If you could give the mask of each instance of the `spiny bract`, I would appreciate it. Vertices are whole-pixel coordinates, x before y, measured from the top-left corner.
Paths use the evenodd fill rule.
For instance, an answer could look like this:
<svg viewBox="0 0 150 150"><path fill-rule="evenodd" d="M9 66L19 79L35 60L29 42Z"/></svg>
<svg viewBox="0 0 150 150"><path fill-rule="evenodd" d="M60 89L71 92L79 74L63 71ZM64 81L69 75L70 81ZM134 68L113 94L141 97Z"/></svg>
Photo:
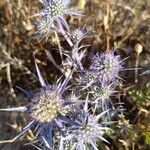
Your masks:
<svg viewBox="0 0 150 150"><path fill-rule="evenodd" d="M97 145L97 143L100 139L100 141L104 141L108 143L108 141L103 137L105 133L109 130L111 130L104 124L106 123L102 122L100 124L99 119L107 112L104 112L96 116L97 115L92 115L87 112L81 112L83 113L79 113L78 120L80 122L81 126L77 128L68 129L68 136L67 136L63 138L64 144L66 140L68 144L69 143L71 143L67 146L72 147L69 149L78 150L84 150L86 146L87 150L88 149L98 150ZM66 146L66 145L67 144L63 145Z"/></svg>

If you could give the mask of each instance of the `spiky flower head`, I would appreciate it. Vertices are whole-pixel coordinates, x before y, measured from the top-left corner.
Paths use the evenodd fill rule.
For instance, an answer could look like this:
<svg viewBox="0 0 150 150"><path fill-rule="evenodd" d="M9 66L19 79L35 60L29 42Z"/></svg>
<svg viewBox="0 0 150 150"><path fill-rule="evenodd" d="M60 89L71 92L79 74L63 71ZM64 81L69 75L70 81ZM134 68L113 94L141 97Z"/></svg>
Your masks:
<svg viewBox="0 0 150 150"><path fill-rule="evenodd" d="M37 128L36 129L37 132L36 137L37 141L39 141L50 150L54 146L52 145L53 141L53 134L52 134L56 128L62 128L64 124L78 125L78 124L71 120L67 115L69 111L71 103L67 101L65 101L62 95L66 88L68 82L70 78L70 76L63 81L65 82L58 82L54 85L51 86L47 84L46 83L43 78L41 74L37 65L38 64L35 64L39 80L41 84L42 88L39 93L33 94L24 90L20 88L31 100L31 102L25 106L15 107L17 108L0 109L0 111L19 111L28 113L31 117L32 121L28 123L29 124L25 127L23 129L12 141L13 141L17 140L20 136L26 132L32 127L36 124Z"/></svg>
<svg viewBox="0 0 150 150"><path fill-rule="evenodd" d="M49 36L53 33L55 33L53 32L58 30L51 24L49 19L46 17L41 17L41 19L40 20L36 22L36 32L34 34L35 37L38 37L44 39L42 38L46 38L46 42L48 40Z"/></svg>
<svg viewBox="0 0 150 150"><path fill-rule="evenodd" d="M108 122L105 119L105 115L108 111L108 110L97 115L95 113L91 114L89 111L88 104L89 100L89 96L88 94L84 102L83 108L78 110L75 114L74 118L76 122L77 122L81 125L77 127L68 127L66 131L66 135L61 137L60 144L60 149L64 149L65 146L66 150L70 150L68 148L72 149L73 150L78 150L91 149L98 150L97 147L97 141L104 141L108 143L108 141L103 137L106 132L111 130L107 127L107 123L109 124L111 122ZM68 147L67 147L66 146L66 142L68 143Z"/></svg>
<svg viewBox="0 0 150 150"><path fill-rule="evenodd" d="M92 115L89 115L85 116L83 119L82 117L82 122L83 126L78 130L77 129L76 133L78 136L78 141L83 141L81 140L85 141L83 143L87 142L88 143L89 143L94 140L95 141L99 136L99 134L103 135L104 131L102 131L106 129L107 128L103 128L103 127L99 125L98 120L96 117L97 116ZM98 131L100 132L97 132Z"/></svg>
<svg viewBox="0 0 150 150"><path fill-rule="evenodd" d="M42 3L44 7L39 13L34 15L35 16L42 16L47 18L48 19L49 19L50 24L59 25L57 26L58 28L60 24L64 26L68 29L68 25L64 17L64 15L80 15L79 11L76 11L69 8L70 4L70 0L41 0L41 4Z"/></svg>
<svg viewBox="0 0 150 150"><path fill-rule="evenodd" d="M71 31L70 36L74 44L77 45L87 36L87 30L86 32L84 28L82 29L77 28L77 29Z"/></svg>
<svg viewBox="0 0 150 150"><path fill-rule="evenodd" d="M85 89L89 88L92 84L96 82L95 76L94 72L90 71L91 70L84 69L81 73L79 77L76 79L77 83L77 85L81 88Z"/></svg>
<svg viewBox="0 0 150 150"><path fill-rule="evenodd" d="M92 61L92 63L90 67L90 70L92 70L98 78L99 81L103 83L108 83L114 81L119 75L119 73L122 69L122 62L120 58L120 56L116 56L113 51L108 51L110 52L107 52L103 54L101 54L97 53L97 54L93 56Z"/></svg>
<svg viewBox="0 0 150 150"><path fill-rule="evenodd" d="M69 11L68 8L70 4L70 0L52 0L44 1L46 0L41 0L41 1L45 8L41 13L42 16L42 14L44 15L48 15L50 18L55 19L62 16L62 15L67 13Z"/></svg>
<svg viewBox="0 0 150 150"><path fill-rule="evenodd" d="M46 90L43 90L43 89L33 97L31 107L30 105L31 116L35 119L40 122L50 122L57 118L58 114L64 115L64 116L68 113L68 109L67 106L64 105L64 101L60 94L58 92L56 88L58 87L54 87L48 86Z"/></svg>
<svg viewBox="0 0 150 150"><path fill-rule="evenodd" d="M42 25L39 20L39 26L42 26L42 28L40 27L39 31L37 28L37 32L44 34L43 36L47 38L49 37L51 32L49 31L56 31L62 34L68 43L72 48L73 44L69 37L66 33L66 30L69 31L69 27L65 19L64 15L80 15L82 14L78 11L73 10L69 8L70 4L70 0L40 0L40 1L43 5L43 9L38 13L34 15L33 16L33 17L37 17L42 21L43 18L45 18ZM51 29L55 29L56 30L51 30ZM44 31L48 31L47 33ZM50 29L46 28L49 27Z"/></svg>
<svg viewBox="0 0 150 150"><path fill-rule="evenodd" d="M93 89L92 91L93 95L93 96L98 98L101 99L109 99L110 97L110 95L111 97L114 92L114 87L116 87L112 84L108 85L106 84L102 84L99 86L93 86L92 90Z"/></svg>
<svg viewBox="0 0 150 150"><path fill-rule="evenodd" d="M103 124L99 123L99 119L103 116L104 113L101 114L96 116L97 115L92 115L88 113L83 112L79 114L78 118L81 123L81 126L79 128L73 129L71 130L69 135L68 136L68 137L63 138L67 140L72 146L71 150L72 149L77 150L84 150L85 148L90 149L98 150L97 149L97 141L101 140L102 141L108 142L103 136L106 131L111 130Z"/></svg>
<svg viewBox="0 0 150 150"><path fill-rule="evenodd" d="M118 121L118 125L117 125L119 129L120 134L125 134L129 132L129 130L133 128L133 127L129 122L129 120L126 120L124 115L123 114L119 114L121 115L118 115L119 119Z"/></svg>
<svg viewBox="0 0 150 150"><path fill-rule="evenodd" d="M98 108L102 108L103 111L105 111L109 109L111 109L109 108L113 105L112 104L110 97L114 95L117 92L113 89L115 89L115 84L106 84L102 83L101 85L95 85L91 86L91 91L93 92L91 92L93 95L93 99L94 99L92 103L96 104L95 105L95 111Z"/></svg>

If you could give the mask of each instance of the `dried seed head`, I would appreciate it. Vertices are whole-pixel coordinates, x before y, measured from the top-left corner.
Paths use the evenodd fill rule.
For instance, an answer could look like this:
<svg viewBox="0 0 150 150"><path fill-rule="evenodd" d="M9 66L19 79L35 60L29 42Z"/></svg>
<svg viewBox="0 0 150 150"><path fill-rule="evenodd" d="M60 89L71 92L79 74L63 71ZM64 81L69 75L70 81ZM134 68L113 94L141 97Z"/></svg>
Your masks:
<svg viewBox="0 0 150 150"><path fill-rule="evenodd" d="M139 43L137 43L134 48L137 54L140 54L143 50L143 46Z"/></svg>
<svg viewBox="0 0 150 150"><path fill-rule="evenodd" d="M42 90L41 92L37 93L37 94L33 99L33 104L31 106L31 116L37 120L37 121L44 122L49 122L53 121L53 119L57 117L58 114L66 115L68 111L66 107L63 106L63 101L61 97L56 91L53 91L50 89L46 90Z"/></svg>

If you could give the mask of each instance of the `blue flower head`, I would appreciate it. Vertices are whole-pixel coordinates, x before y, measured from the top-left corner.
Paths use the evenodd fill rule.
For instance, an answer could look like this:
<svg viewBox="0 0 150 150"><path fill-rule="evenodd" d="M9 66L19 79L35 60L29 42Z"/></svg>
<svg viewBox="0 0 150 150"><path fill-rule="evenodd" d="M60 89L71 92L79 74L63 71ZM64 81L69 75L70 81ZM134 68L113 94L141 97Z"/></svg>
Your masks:
<svg viewBox="0 0 150 150"><path fill-rule="evenodd" d="M69 145L70 149L76 150L80 150L89 149L98 150L97 146L97 142L100 140L108 143L108 141L103 137L105 133L109 130L110 132L110 128L107 127L106 122L103 122L103 118L105 113L107 113L107 111L101 113L97 115L93 114L90 114L88 111L88 105L86 100L83 110L80 110L80 111L76 117L76 121L80 122L81 126L80 126L76 128L72 128L72 127L67 129L68 135L62 138L63 143L62 141L61 149L63 149L63 147L62 145L66 146L66 140Z"/></svg>
<svg viewBox="0 0 150 150"><path fill-rule="evenodd" d="M112 102L111 101L110 96L114 96L114 94L118 91L113 90L115 89L115 84L112 84L114 83L107 85L109 84L103 84L103 83L100 85L94 85L91 87L91 91L93 92L91 92L93 96L93 100L94 99L92 103L96 104L95 105L95 111L97 108L101 108L104 111L108 110L112 106Z"/></svg>
<svg viewBox="0 0 150 150"><path fill-rule="evenodd" d="M97 53L97 54L93 56L92 61L92 63L90 67L90 70L94 72L95 74L95 75L100 82L105 83L109 83L113 81L115 81L116 77L117 79L119 75L119 72L123 69L122 64L122 59L121 61L120 56L115 56L113 51L108 51L110 52L104 52L106 53L102 54Z"/></svg>
<svg viewBox="0 0 150 150"><path fill-rule="evenodd" d="M47 41L49 37L52 33L55 33L53 32L58 30L51 24L49 19L46 17L41 17L41 19L40 20L36 22L36 32L34 34L35 37L38 37L42 39L45 38L46 40Z"/></svg>
<svg viewBox="0 0 150 150"><path fill-rule="evenodd" d="M23 134L29 130L29 129L35 125L37 126L36 129L37 132L36 137L37 141L39 141L43 144L49 149L52 149L53 145L53 134L52 134L57 127L57 130L62 128L64 124L78 125L78 124L71 120L67 115L71 110L70 109L70 105L71 103L65 100L62 95L65 90L70 77L66 78L63 83L58 82L54 85L48 85L44 80L38 68L37 64L36 63L36 68L40 83L41 83L42 88L39 93L33 94L32 94L22 89L23 92L30 97L31 101L30 103L25 106L24 106L13 108L0 109L0 111L17 111L24 112L28 113L31 117L33 121L30 121L26 127L24 127L22 131L12 140L11 139L12 142L16 140Z"/></svg>
<svg viewBox="0 0 150 150"><path fill-rule="evenodd" d="M38 23L40 27L42 26L39 31L37 27L37 32L44 34L45 37L48 38L51 32L48 32L52 29L57 29L52 31L54 32L55 31L59 32L65 37L67 41L70 45L71 46L73 46L73 44L68 36L67 36L65 29L67 29L68 31L69 29L69 27L64 16L65 15L78 15L82 14L78 11L73 10L69 8L70 4L70 0L40 0L40 1L43 5L43 9L38 13L32 16L36 17L36 16L40 17L40 21L38 21ZM44 30L45 28L47 32L48 31L46 34L45 30L43 33L43 28ZM42 21L43 23L41 23ZM44 25L42 24L44 23ZM65 28L64 30L64 26ZM46 28L45 27L46 25Z"/></svg>
<svg viewBox="0 0 150 150"><path fill-rule="evenodd" d="M70 36L73 42L77 47L81 41L85 38L88 37L88 33L85 28L80 29L78 28L76 29L71 31Z"/></svg>
<svg viewBox="0 0 150 150"><path fill-rule="evenodd" d="M90 86L96 82L97 82L95 78L95 76L94 72L90 71L91 70L83 69L85 70L81 70L81 75L76 79L77 83L80 88L85 89L89 88Z"/></svg>

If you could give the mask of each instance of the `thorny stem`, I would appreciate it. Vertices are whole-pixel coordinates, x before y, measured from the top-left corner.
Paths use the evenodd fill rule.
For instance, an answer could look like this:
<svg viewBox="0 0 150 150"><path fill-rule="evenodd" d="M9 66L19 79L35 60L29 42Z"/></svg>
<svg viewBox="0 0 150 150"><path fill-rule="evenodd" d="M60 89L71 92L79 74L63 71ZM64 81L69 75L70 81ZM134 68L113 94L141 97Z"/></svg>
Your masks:
<svg viewBox="0 0 150 150"><path fill-rule="evenodd" d="M59 19L57 20L59 28L59 29L61 33L64 37L70 46L71 48L73 45L73 44L69 37L68 36L65 32L62 26L62 24L61 24Z"/></svg>
<svg viewBox="0 0 150 150"><path fill-rule="evenodd" d="M63 56L62 47L61 47L59 38L57 32L55 30L55 35L58 46L60 54L61 59L63 62Z"/></svg>
<svg viewBox="0 0 150 150"><path fill-rule="evenodd" d="M10 140L8 140L0 141L0 144L13 143L14 141L14 139Z"/></svg>

